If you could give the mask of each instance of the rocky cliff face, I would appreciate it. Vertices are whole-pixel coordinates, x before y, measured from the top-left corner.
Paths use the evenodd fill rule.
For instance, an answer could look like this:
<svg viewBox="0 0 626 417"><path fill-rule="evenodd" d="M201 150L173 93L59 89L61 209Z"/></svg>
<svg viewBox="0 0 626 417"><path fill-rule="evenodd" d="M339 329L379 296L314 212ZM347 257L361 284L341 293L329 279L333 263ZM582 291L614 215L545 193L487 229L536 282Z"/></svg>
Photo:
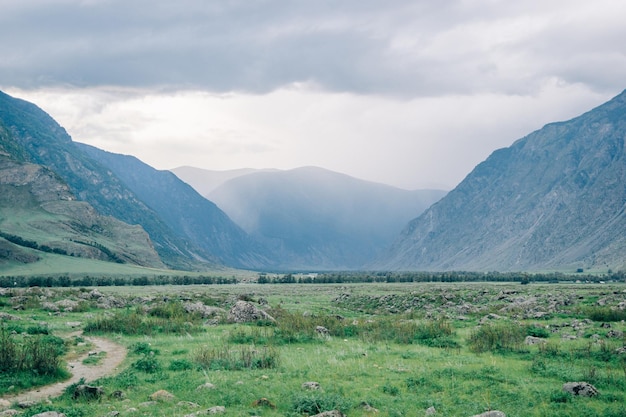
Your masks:
<svg viewBox="0 0 626 417"><path fill-rule="evenodd" d="M386 255L374 264L375 268L401 270L524 270L589 268L601 270L623 267L626 257L626 154L624 146L626 135L626 91L609 102L570 121L551 124L517 141L509 148L498 150L471 172L459 186L408 225Z"/></svg>
<svg viewBox="0 0 626 417"><path fill-rule="evenodd" d="M89 203L76 200L69 188L55 173L39 165L15 161L5 154L0 156L0 231L66 254L85 258L130 263L137 265L163 268L164 266L154 249L146 232L139 226L131 226L111 217L100 216ZM0 257L21 262L34 262L40 258L36 255L16 246L3 239L3 253Z"/></svg>

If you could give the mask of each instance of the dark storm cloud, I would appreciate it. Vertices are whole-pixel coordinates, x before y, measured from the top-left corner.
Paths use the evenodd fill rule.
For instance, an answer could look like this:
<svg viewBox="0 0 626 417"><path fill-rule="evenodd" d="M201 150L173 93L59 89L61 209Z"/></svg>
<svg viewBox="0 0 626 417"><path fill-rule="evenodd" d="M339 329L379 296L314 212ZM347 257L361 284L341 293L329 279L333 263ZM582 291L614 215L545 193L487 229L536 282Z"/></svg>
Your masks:
<svg viewBox="0 0 626 417"><path fill-rule="evenodd" d="M367 1L359 0L333 1L203 1L92 0L0 1L0 78L4 84L28 88L56 85L92 86L107 85L235 91L266 92L294 83L310 83L326 90L409 95L469 94L503 90L518 94L530 91L547 78L554 77L570 83L585 83L596 89L619 90L626 67L622 44L626 34L624 26L598 13L580 26L581 17L558 12L577 9L583 2L416 1L411 0ZM536 21L544 24L533 31ZM605 13L616 14L609 6ZM619 3L605 1L610 7Z"/></svg>

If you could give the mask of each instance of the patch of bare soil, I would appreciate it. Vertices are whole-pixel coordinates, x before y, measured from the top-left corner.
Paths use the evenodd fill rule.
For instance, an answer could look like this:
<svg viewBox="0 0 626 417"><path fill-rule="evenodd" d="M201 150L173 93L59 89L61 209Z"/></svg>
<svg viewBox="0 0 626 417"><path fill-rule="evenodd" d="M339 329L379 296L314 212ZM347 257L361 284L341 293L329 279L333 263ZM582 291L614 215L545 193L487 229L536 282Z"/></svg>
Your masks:
<svg viewBox="0 0 626 417"><path fill-rule="evenodd" d="M73 376L68 380L41 387L12 396L3 397L6 401L13 402L32 401L39 402L48 398L60 396L69 385L76 383L82 378L87 382L92 381L97 379L114 373L127 355L127 351L125 347L107 339L95 337L85 337L85 339L94 345L93 351L106 353L101 362L95 365L86 366L81 362L89 355L87 353L68 363L69 370Z"/></svg>

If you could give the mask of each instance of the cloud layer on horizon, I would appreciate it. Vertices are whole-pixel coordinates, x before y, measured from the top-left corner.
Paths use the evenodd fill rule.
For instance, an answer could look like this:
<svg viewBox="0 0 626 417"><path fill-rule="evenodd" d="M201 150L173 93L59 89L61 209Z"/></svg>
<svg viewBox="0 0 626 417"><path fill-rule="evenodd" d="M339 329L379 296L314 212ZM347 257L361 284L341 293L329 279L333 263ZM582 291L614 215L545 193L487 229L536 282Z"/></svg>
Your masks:
<svg viewBox="0 0 626 417"><path fill-rule="evenodd" d="M568 0L511 2L500 0L399 0L293 1L263 0L259 2L186 0L165 3L146 0L0 0L0 88L40 105L68 129L73 138L113 152L132 154L160 169L189 165L213 169L277 167L285 169L303 165L317 165L363 178L410 188L433 185L452 187L496 148L502 147L549 122L571 118L615 96L625 88L626 48L625 2L618 0Z"/></svg>

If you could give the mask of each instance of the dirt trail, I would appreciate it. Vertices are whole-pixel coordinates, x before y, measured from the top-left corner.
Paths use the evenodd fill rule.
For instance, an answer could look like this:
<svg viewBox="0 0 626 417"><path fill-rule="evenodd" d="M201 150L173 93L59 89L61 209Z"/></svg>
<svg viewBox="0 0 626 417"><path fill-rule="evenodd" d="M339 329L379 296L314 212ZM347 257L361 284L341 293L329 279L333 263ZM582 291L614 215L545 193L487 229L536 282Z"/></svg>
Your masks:
<svg viewBox="0 0 626 417"><path fill-rule="evenodd" d="M1 398L11 402L30 401L38 402L51 397L60 396L68 386L77 382L83 377L87 382L92 381L107 375L113 373L125 358L127 353L126 348L107 339L94 337L85 337L86 340L94 344L92 351L107 353L99 364L90 366L86 366L82 362L88 355L88 353L72 361L68 362L69 370L73 376L68 380L41 387L12 396L6 396Z"/></svg>

